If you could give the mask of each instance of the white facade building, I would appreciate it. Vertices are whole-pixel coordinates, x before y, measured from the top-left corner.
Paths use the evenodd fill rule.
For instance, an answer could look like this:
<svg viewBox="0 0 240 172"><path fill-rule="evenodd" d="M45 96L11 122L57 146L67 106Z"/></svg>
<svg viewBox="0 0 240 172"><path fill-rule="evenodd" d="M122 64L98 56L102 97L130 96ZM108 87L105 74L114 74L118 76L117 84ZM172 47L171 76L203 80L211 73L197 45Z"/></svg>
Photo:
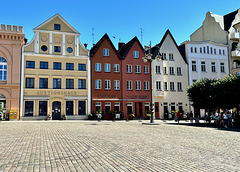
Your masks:
<svg viewBox="0 0 240 172"><path fill-rule="evenodd" d="M202 78L217 79L228 76L229 74L228 53L228 45L218 44L213 42L207 41L187 41L181 44L180 48L185 50L185 52L183 52L188 63L189 79L189 85L193 84L196 81Z"/></svg>
<svg viewBox="0 0 240 172"><path fill-rule="evenodd" d="M159 44L152 48L153 57L159 51L163 56L163 60L158 61L154 59L152 63L153 85L153 98L155 114L155 118L165 119L172 118L171 111L184 111L184 113L189 112L189 103L188 98L186 93L186 89L188 85L188 68L186 60L182 56L178 49L178 47L172 35L168 29L164 36Z"/></svg>

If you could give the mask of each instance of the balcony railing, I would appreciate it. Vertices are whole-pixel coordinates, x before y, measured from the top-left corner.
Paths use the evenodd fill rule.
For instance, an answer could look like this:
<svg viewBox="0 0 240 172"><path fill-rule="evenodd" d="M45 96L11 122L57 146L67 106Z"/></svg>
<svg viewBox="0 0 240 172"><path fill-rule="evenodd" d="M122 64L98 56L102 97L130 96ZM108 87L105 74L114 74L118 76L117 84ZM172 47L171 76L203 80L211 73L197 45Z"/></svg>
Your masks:
<svg viewBox="0 0 240 172"><path fill-rule="evenodd" d="M233 40L238 41L239 39L239 33L233 32L235 33L233 33L230 35L230 39Z"/></svg>
<svg viewBox="0 0 240 172"><path fill-rule="evenodd" d="M235 50L231 52L233 58L234 57L240 57L240 51L239 50Z"/></svg>

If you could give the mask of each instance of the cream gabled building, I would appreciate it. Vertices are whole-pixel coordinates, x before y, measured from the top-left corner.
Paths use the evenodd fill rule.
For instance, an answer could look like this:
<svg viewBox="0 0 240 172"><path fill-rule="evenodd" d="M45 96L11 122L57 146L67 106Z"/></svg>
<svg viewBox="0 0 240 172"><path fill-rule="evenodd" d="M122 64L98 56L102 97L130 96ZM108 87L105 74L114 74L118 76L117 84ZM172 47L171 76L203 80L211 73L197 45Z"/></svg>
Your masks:
<svg viewBox="0 0 240 172"><path fill-rule="evenodd" d="M166 119L174 118L171 114L172 111L180 111L180 112L184 111L185 115L189 110L189 103L188 98L186 93L186 89L188 85L188 65L186 61L182 56L178 49L178 47L170 31L167 30L160 43L153 47L152 50L153 56L157 54L159 50L163 57L163 60L158 61L154 59L152 63L153 87L153 100L154 104L155 118Z"/></svg>
<svg viewBox="0 0 240 172"><path fill-rule="evenodd" d="M46 119L48 115L52 115L52 119L61 119L65 114L68 120L70 118L85 118L87 113L90 113L90 77L90 70L89 51L81 44L79 39L80 33L76 30L65 20L58 14L56 14L32 30L34 31L34 38L23 47L22 54L21 95L21 101L20 118L25 119Z"/></svg>
<svg viewBox="0 0 240 172"><path fill-rule="evenodd" d="M204 21L201 27L194 32L190 37L190 41L197 42L203 42L210 41L215 43L219 45L228 45L229 67L230 73L236 75L240 75L240 54L236 51L237 49L237 45L239 41L239 35L238 30L233 26L236 24L240 22L240 9L237 10L223 16L214 14L210 12L207 13Z"/></svg>

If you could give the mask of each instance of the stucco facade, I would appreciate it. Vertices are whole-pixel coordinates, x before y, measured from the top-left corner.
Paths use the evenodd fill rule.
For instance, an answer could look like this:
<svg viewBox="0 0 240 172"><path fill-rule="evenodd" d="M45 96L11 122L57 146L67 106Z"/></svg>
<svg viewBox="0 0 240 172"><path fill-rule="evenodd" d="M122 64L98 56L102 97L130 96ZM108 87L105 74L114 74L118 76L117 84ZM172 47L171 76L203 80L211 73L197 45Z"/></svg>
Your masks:
<svg viewBox="0 0 240 172"><path fill-rule="evenodd" d="M11 116L11 119L19 119L19 106L20 88L20 84L21 50L23 43L24 45L24 40L25 36L23 33L23 27L19 26L19 27L15 26L7 25L7 27L3 24L1 25L0 36L0 100L1 106L3 110L3 118L9 118L5 116L9 115L10 110L11 111L16 111L18 115L12 118Z"/></svg>
<svg viewBox="0 0 240 172"><path fill-rule="evenodd" d="M154 59L152 63L153 83L153 101L155 106L154 109L155 113L155 117L159 117L161 119L167 119L172 118L171 113L173 111L184 111L184 113L189 112L189 103L188 98L186 93L186 89L188 85L188 64L182 56L178 49L178 47L172 35L169 30L167 30L160 43L155 46L159 48L159 50L163 57L163 60L158 61Z"/></svg>
<svg viewBox="0 0 240 172"><path fill-rule="evenodd" d="M34 33L34 37L28 44L23 47L22 64L22 75L21 88L22 92L21 107L21 116L26 119L28 118L33 119L45 119L49 114L54 119L61 119L65 114L69 118L75 118L79 119L86 118L86 114L90 113L90 77L90 62L88 54L88 50L83 47L79 39L80 33L77 31L58 14L56 14L35 28L33 29Z"/></svg>

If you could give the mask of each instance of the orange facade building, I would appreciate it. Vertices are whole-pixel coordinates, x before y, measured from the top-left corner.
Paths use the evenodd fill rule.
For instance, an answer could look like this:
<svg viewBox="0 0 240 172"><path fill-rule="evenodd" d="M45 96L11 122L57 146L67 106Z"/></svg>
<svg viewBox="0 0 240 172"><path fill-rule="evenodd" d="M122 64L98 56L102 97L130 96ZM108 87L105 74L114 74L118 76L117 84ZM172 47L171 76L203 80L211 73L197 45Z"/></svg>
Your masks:
<svg viewBox="0 0 240 172"><path fill-rule="evenodd" d="M19 119L19 108L20 86L20 79L21 53L21 49L24 42L25 35L23 33L23 27L19 26L20 27L8 25L6 26L2 24L1 26L0 35L0 110L1 118L6 119L10 118L14 120ZM15 112L15 115L11 115L10 112Z"/></svg>

